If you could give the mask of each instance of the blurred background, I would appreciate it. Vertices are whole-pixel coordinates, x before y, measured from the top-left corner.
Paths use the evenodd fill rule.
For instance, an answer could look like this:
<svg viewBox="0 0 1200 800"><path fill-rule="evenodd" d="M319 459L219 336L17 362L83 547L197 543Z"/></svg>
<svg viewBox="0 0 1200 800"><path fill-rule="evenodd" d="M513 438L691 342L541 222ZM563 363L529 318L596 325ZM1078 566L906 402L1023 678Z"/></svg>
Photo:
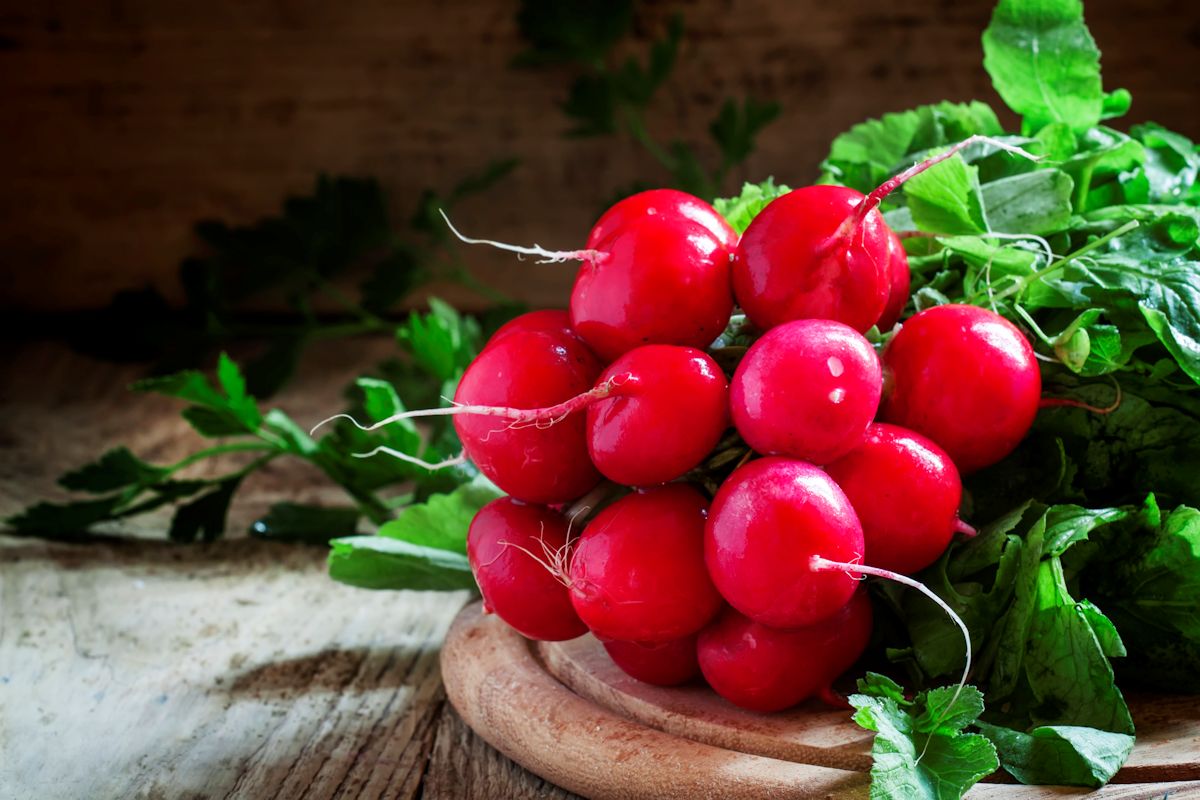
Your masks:
<svg viewBox="0 0 1200 800"><path fill-rule="evenodd" d="M7 158L0 204L1 295L6 329L26 336L84 330L94 349L139 350L124 330L214 303L230 314L340 314L352 305L337 299L373 274L339 263L384 258L392 266L376 275L380 312L418 305L429 292L478 308L500 295L536 306L565 306L574 270L570 266L538 265L478 248L440 248L428 212L437 205L453 206L453 218L468 235L565 248L580 246L593 219L617 194L641 186L681 185L702 193L733 193L743 180L772 176L792 185L812 180L833 136L862 119L942 99L999 102L981 65L980 33L988 23L993 0L909 0L903 3L832 3L813 0L669 0L573 3L466 0L452 2L229 0L189 3L136 0L61 0L43 3L4 2L0 15L0 99ZM1087 0L1086 17L1102 51L1105 86L1131 90L1134 108L1120 126L1151 119L1200 138L1200 6L1186 0ZM290 279L289 260L318 260L318 275L335 289L313 293ZM123 341L98 344L92 337L116 325ZM282 214L282 225L264 233L255 223ZM286 196L307 200L284 215ZM709 127L723 117L720 136Z"/></svg>

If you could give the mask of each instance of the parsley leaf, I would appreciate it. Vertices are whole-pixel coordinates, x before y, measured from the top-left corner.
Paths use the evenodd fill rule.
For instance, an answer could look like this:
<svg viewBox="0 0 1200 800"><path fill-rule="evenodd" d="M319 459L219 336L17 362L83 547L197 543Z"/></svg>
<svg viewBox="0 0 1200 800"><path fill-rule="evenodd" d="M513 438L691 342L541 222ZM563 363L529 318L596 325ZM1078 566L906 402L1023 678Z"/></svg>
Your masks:
<svg viewBox="0 0 1200 800"><path fill-rule="evenodd" d="M859 693L849 696L849 702L857 710L853 718L859 726L877 733L873 740L870 797L875 800L898 797L959 800L967 789L999 767L996 750L986 737L962 730L976 721L984 707L983 695L976 687L966 685L955 699L956 687L945 687L918 694L912 702L903 700L896 683L882 676L869 672L859 683Z"/></svg>

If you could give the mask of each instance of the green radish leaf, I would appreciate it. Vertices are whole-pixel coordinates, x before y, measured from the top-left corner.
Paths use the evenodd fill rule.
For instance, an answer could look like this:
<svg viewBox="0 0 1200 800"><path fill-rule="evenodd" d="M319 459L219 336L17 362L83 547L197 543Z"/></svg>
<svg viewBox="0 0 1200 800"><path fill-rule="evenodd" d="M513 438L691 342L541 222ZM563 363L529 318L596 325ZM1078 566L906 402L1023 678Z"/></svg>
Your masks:
<svg viewBox="0 0 1200 800"><path fill-rule="evenodd" d="M979 729L997 748L1003 768L1022 783L1031 785L1056 784L1100 787L1107 783L1127 760L1134 746L1134 736L1126 734L1103 731L1087 727L1058 725L1037 727L1028 733L980 722Z"/></svg>
<svg viewBox="0 0 1200 800"><path fill-rule="evenodd" d="M987 221L993 231L1008 233L1026 233L1046 235L1064 230L1069 226L1072 212L1071 200L1074 183L1070 176L1058 169L1044 169L999 179L982 185L981 190L982 202Z"/></svg>
<svg viewBox="0 0 1200 800"><path fill-rule="evenodd" d="M904 188L912 219L920 230L945 234L975 234L987 231L989 227L985 218L977 168L966 164L958 154L909 179Z"/></svg>
<svg viewBox="0 0 1200 800"><path fill-rule="evenodd" d="M1197 185L1197 178L1200 173L1200 151L1189 138L1152 123L1132 127L1131 135L1146 147L1146 164L1145 173L1148 180L1151 201L1165 203L1196 202L1200 195Z"/></svg>
<svg viewBox="0 0 1200 800"><path fill-rule="evenodd" d="M1100 71L1100 53L1084 22L1082 0L999 0L989 26L983 35L984 65L991 77L995 88L1011 109L1023 116L1023 130L1028 134L1050 123L1064 123L1079 133L1098 124L1105 106ZM1110 110L1117 104L1110 101Z"/></svg>
<svg viewBox="0 0 1200 800"><path fill-rule="evenodd" d="M776 185L772 176L759 184L745 183L739 196L728 198L716 198L713 204L715 208L739 234L743 233L756 216L773 200L791 191L789 187L782 184Z"/></svg>
<svg viewBox="0 0 1200 800"><path fill-rule="evenodd" d="M453 590L474 588L475 584L466 555L448 550L418 545L401 539L379 536L355 536L332 540L329 558L329 573L334 580L360 588L375 589Z"/></svg>

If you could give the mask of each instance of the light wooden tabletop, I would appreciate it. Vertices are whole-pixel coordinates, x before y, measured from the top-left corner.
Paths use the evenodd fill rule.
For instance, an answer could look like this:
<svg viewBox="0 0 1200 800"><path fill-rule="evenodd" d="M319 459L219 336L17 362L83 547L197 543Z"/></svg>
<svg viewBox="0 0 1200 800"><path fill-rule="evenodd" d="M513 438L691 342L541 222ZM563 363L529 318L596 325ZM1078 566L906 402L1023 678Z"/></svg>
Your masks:
<svg viewBox="0 0 1200 800"><path fill-rule="evenodd" d="M497 753L469 730L445 700L438 665L438 652L452 618L467 600L467 593L369 592L336 585L324 574L324 549L260 542L243 536L248 523L277 500L338 502L340 494L303 466L277 462L247 483L231 511L232 538L209 545L174 545L164 542L165 513L131 521L121 532L142 539L65 544L0 535L0 796L6 800L98 798L571 798ZM123 388L139 371L82 359L57 344L21 345L0 369L0 515L7 516L33 500L57 495L53 479L64 470L122 442L152 461L172 461L199 444L168 399L132 395ZM302 422L340 407L339 390L361 367L388 354L386 341L357 345L363 359L349 364L338 347L315 352L289 390L274 402Z"/></svg>

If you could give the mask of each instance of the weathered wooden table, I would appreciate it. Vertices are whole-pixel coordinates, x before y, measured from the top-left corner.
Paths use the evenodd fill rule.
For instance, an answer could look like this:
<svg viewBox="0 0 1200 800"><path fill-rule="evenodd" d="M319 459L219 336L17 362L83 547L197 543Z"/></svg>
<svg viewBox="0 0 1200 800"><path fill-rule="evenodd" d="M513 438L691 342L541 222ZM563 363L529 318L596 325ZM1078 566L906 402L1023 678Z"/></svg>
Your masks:
<svg viewBox="0 0 1200 800"><path fill-rule="evenodd" d="M467 728L444 699L437 654L451 619L468 599L466 593L368 592L334 584L324 573L324 549L265 543L244 537L247 524L277 499L338 502L340 492L303 466L279 461L246 483L232 510L232 538L209 545L182 546L162 542L166 513L132 521L120 531L142 539L71 545L0 535L0 797L4 800L102 798L570 798L494 751ZM34 499L57 496L55 476L120 442L152 461L173 461L198 444L171 400L129 394L124 388L138 371L84 360L56 344L21 345L0 368L0 515L7 516ZM313 352L304 371L275 403L304 423L340 406L339 390L360 368L387 353L387 342L352 345L363 357L347 362L344 345Z"/></svg>

